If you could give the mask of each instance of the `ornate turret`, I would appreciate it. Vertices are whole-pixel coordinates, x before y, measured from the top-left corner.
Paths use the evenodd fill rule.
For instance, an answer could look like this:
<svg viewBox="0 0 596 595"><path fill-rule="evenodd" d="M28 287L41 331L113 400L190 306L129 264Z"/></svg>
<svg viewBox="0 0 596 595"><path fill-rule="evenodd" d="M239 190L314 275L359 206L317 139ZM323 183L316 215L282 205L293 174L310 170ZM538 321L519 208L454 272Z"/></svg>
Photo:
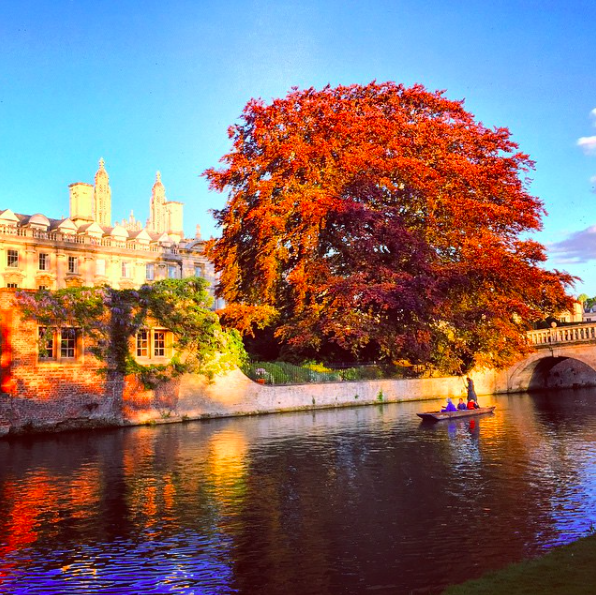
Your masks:
<svg viewBox="0 0 596 595"><path fill-rule="evenodd" d="M152 231L162 233L167 231L167 213L165 205L167 201L165 194L165 188L161 180L161 175L159 171L156 172L156 180L152 188L152 194L150 204L150 213L149 226Z"/></svg>
<svg viewBox="0 0 596 595"><path fill-rule="evenodd" d="M95 175L94 196L94 219L99 225L106 226L111 226L111 190L109 184L109 177L107 171L105 170L103 157L99 159L99 168Z"/></svg>
<svg viewBox="0 0 596 595"><path fill-rule="evenodd" d="M142 223L135 219L134 214L132 209L128 219L124 219L117 224L126 229L130 231L140 231L143 227Z"/></svg>
<svg viewBox="0 0 596 595"><path fill-rule="evenodd" d="M183 203L175 201L168 201L165 194L165 188L161 180L161 175L159 171L156 174L156 180L153 186L150 204L150 216L147 222L147 227L150 231L160 233L167 233L173 241L178 242L183 238Z"/></svg>

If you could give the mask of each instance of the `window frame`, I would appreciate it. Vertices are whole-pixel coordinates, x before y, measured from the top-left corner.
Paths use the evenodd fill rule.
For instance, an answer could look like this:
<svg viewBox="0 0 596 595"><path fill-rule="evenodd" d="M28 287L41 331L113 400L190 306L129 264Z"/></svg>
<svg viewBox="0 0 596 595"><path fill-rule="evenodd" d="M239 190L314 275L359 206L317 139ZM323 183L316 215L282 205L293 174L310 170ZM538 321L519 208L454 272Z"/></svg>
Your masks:
<svg viewBox="0 0 596 595"><path fill-rule="evenodd" d="M14 249L7 249L7 268L15 269L19 269L19 251Z"/></svg>
<svg viewBox="0 0 596 595"><path fill-rule="evenodd" d="M136 357L141 358L148 358L150 351L149 352L150 339L150 333L149 329L138 329L136 336Z"/></svg>
<svg viewBox="0 0 596 595"><path fill-rule="evenodd" d="M171 346L172 348L172 334L170 330L165 328L143 328L138 330L134 338L134 352L137 359L145 361L157 360L161 362L172 359Z"/></svg>
<svg viewBox="0 0 596 595"><path fill-rule="evenodd" d="M79 266L78 257L69 255L68 258L68 273L71 274L78 274L79 270Z"/></svg>
<svg viewBox="0 0 596 595"><path fill-rule="evenodd" d="M132 277L132 262L128 260L124 261L121 261L121 277L125 279L131 279Z"/></svg>
<svg viewBox="0 0 596 595"><path fill-rule="evenodd" d="M67 364L76 363L80 361L82 357L82 337L80 329L76 327L50 327L38 326L38 358L37 356L38 363L63 363ZM50 329L44 339L42 336L42 329ZM42 347L42 343L45 339L45 348Z"/></svg>
<svg viewBox="0 0 596 595"><path fill-rule="evenodd" d="M72 360L76 359L77 351L76 349L77 345L77 336L76 329L73 327L61 328L59 333L60 345L60 360L69 359L67 360Z"/></svg>
<svg viewBox="0 0 596 595"><path fill-rule="evenodd" d="M54 327L46 327L38 326L38 361L52 361L56 360L56 335L57 329ZM42 350L42 341L45 342L45 346ZM47 333L48 329L50 333ZM42 338L42 332L44 336Z"/></svg>
<svg viewBox="0 0 596 595"><path fill-rule="evenodd" d="M96 259L96 275L99 276L106 276L106 260L103 258L99 258L101 259ZM102 266L100 270L99 263L102 263Z"/></svg>
<svg viewBox="0 0 596 595"><path fill-rule="evenodd" d="M153 335L152 348L153 358L166 358L166 329L153 329L152 336Z"/></svg>
<svg viewBox="0 0 596 595"><path fill-rule="evenodd" d="M40 252L39 254L38 252L38 270L43 271L49 271L50 269L50 257L49 253Z"/></svg>

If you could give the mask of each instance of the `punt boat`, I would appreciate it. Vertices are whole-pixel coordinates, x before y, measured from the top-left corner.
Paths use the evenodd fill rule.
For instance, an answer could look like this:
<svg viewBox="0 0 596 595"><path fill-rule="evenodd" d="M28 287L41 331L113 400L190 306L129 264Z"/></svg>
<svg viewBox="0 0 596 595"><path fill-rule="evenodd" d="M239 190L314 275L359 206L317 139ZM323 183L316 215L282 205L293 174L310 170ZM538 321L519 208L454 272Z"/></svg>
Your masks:
<svg viewBox="0 0 596 595"><path fill-rule="evenodd" d="M491 406L489 407L482 407L475 409L469 409L445 412L440 411L430 412L425 412L417 413L418 416L424 420L437 421L459 418L475 416L483 414L492 413L497 406Z"/></svg>

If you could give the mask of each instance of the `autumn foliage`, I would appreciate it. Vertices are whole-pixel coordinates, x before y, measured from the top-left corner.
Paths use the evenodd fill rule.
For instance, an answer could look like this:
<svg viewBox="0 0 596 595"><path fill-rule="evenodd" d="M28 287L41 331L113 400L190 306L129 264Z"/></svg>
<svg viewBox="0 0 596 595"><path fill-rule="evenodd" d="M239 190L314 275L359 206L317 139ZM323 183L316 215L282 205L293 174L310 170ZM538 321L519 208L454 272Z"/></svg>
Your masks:
<svg viewBox="0 0 596 595"><path fill-rule="evenodd" d="M268 105L259 99L248 102L238 123L229 129L233 150L222 158L223 168L205 171L212 189L229 193L226 206L214 214L223 234L208 249L219 276L218 292L228 305L223 318L245 332L273 324L278 338L297 353L318 353L321 359L338 348L358 358L400 360L430 365L445 372L462 372L477 364L499 366L509 363L525 349L524 333L529 323L572 305L564 290L574 280L568 274L541 268L546 251L525 232L541 229L542 201L528 193L526 176L534 163L517 148L506 128L487 129L463 108L462 102L447 99L442 92L429 92L419 85L409 88L394 83L372 84L365 86L296 90Z"/></svg>

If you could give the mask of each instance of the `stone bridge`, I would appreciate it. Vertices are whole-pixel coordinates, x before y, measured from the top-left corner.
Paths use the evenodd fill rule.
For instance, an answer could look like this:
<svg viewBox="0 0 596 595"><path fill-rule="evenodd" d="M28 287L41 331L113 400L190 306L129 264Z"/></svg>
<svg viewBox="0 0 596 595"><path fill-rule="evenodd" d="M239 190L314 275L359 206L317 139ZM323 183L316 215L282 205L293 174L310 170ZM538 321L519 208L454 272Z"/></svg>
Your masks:
<svg viewBox="0 0 596 595"><path fill-rule="evenodd" d="M537 390L551 388L572 388L586 386L596 386L596 323L551 328L528 332L528 339L536 349L535 353L505 371L498 374L495 379L495 392L516 392Z"/></svg>

